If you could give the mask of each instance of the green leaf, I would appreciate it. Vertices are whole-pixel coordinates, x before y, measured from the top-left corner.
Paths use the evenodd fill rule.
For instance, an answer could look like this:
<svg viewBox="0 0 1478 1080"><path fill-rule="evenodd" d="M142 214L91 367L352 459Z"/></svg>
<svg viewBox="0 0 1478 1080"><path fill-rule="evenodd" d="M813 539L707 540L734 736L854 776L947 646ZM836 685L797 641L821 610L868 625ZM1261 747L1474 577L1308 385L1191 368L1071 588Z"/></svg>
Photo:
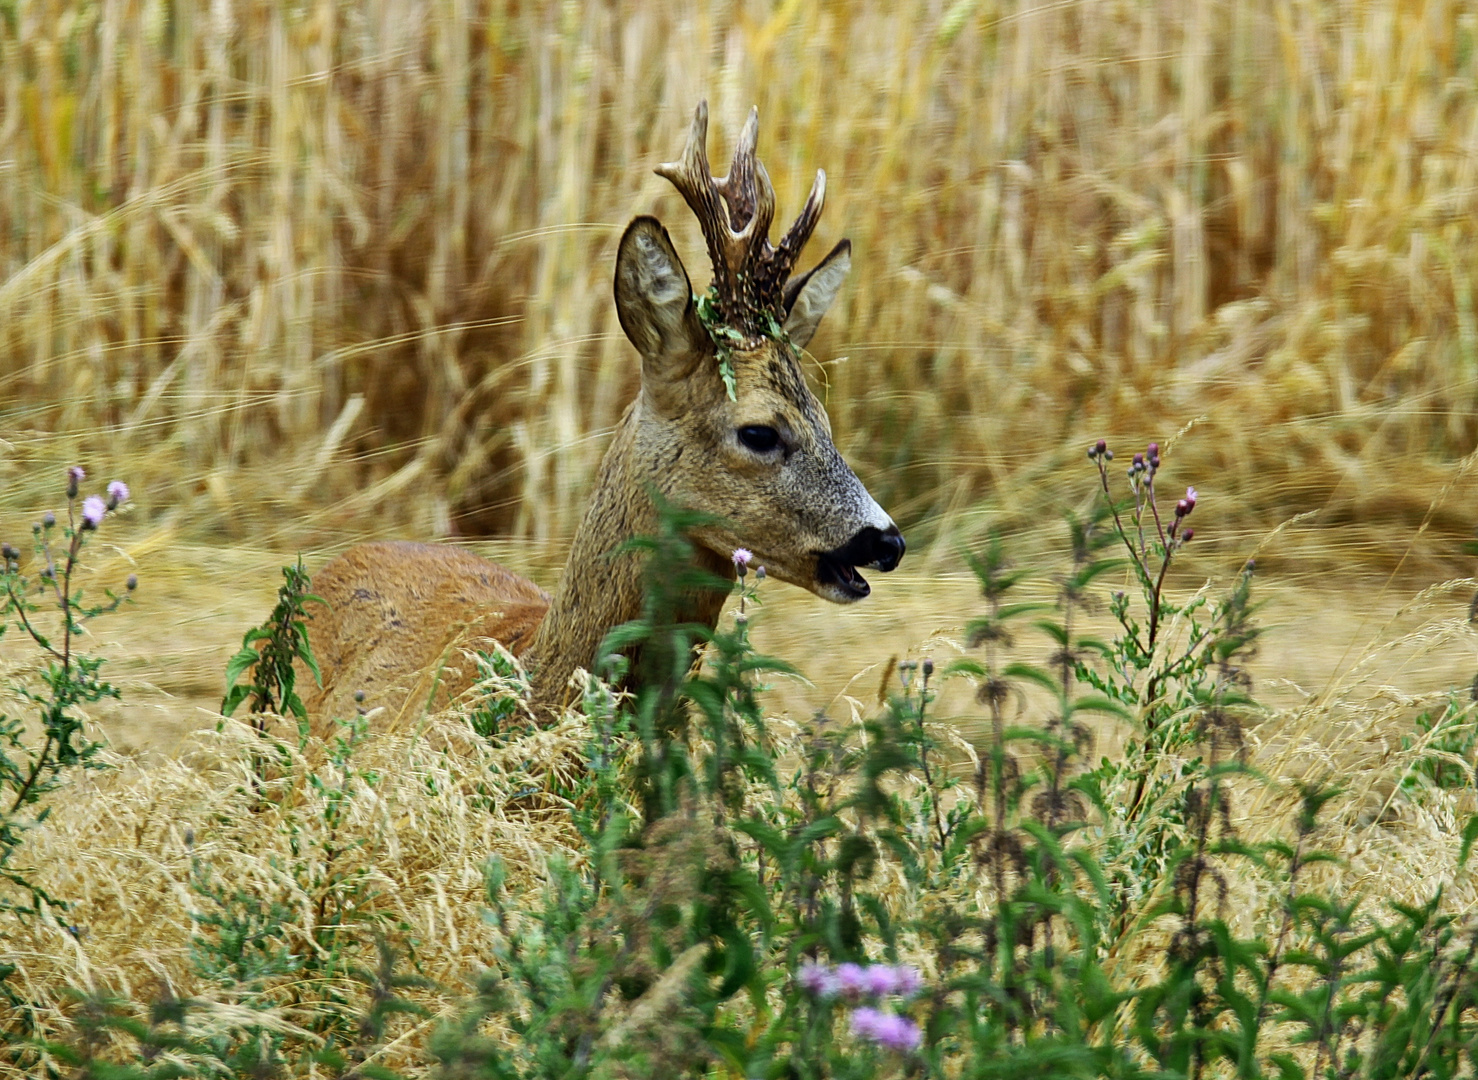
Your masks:
<svg viewBox="0 0 1478 1080"><path fill-rule="evenodd" d="M1068 709L1073 713L1084 711L1102 713L1118 717L1127 721L1132 719L1132 713L1120 703L1099 695L1089 695L1072 700Z"/></svg>
<svg viewBox="0 0 1478 1080"><path fill-rule="evenodd" d="M1061 687L1057 679L1046 671L1033 665L1020 662L1015 662L1004 667L1002 674L1006 677L1024 679L1038 684L1053 693L1057 693Z"/></svg>
<svg viewBox="0 0 1478 1080"><path fill-rule="evenodd" d="M1046 602L1021 602L1010 604L1002 604L995 613L996 618L1003 621L1023 615L1052 609L1054 605Z"/></svg>
<svg viewBox="0 0 1478 1080"><path fill-rule="evenodd" d="M229 689L234 687L241 674L260 660L260 655L256 650L249 648L243 648L229 659L226 668L226 684Z"/></svg>
<svg viewBox="0 0 1478 1080"><path fill-rule="evenodd" d="M737 385L731 358L726 351L719 356L719 371L726 390L727 395L730 401L737 401L736 391Z"/></svg>
<svg viewBox="0 0 1478 1080"><path fill-rule="evenodd" d="M220 711L224 715L229 716L233 714L235 710L252 693L252 688L245 686L231 686L228 691L222 703Z"/></svg>
<svg viewBox="0 0 1478 1080"><path fill-rule="evenodd" d="M1063 647L1069 645L1067 629L1062 625L1049 620L1037 620L1032 624Z"/></svg>
<svg viewBox="0 0 1478 1080"><path fill-rule="evenodd" d="M1478 839L1478 814L1474 814L1467 822L1462 833L1462 839L1458 861L1458 869L1464 868L1470 856L1474 844Z"/></svg>

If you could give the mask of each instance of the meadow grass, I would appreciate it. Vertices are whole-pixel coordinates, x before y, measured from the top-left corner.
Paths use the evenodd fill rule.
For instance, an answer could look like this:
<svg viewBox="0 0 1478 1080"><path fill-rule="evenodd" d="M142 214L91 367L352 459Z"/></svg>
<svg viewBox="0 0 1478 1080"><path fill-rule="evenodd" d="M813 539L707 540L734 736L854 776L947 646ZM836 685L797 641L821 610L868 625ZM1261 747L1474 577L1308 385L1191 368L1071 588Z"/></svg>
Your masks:
<svg viewBox="0 0 1478 1080"><path fill-rule="evenodd" d="M698 285L706 279L697 229L653 166L677 154L695 101L710 98L718 162L752 103L761 109L761 151L785 209L798 207L816 167L829 171L829 202L815 250L851 236L857 265L809 365L849 461L915 538L980 533L971 510L986 497L995 525L1023 522L1060 494L1061 446L1104 433L1140 441L1198 421L1179 459L1226 487L1217 494L1256 532L1310 510L1361 560L1397 561L1372 520L1418 525L1478 434L1478 334L1471 274L1478 234L1478 89L1472 75L1475 16L1460 3L1132 2L773 3L600 5L388 0L279 4L258 0L0 4L0 384L12 497L40 505L28 465L86 459L138 477L140 503L199 537L278 538L284 547L397 526L422 535L498 535L557 542L573 532L606 436L635 388L635 363L614 319L609 283L618 230L637 212L658 212L675 232ZM1426 522L1429 541L1466 534L1477 487L1469 474Z"/></svg>
<svg viewBox="0 0 1478 1080"><path fill-rule="evenodd" d="M781 646L798 632L781 597L747 584L748 623L726 614L699 678L723 689L721 707L691 684L689 732L655 736L641 718L661 704L646 693L618 705L594 683L581 706L547 729L519 723L495 678L447 710L393 731L369 714L324 740L294 733L293 719L216 720L160 762L101 755L112 770L72 777L9 865L58 901L4 925L9 1048L0 1075L133 1067L116 1075L328 1075L538 1076L584 1074L561 1057L588 1035L601 1068L637 1075L654 1060L687 1069L715 1054L693 1009L719 976L697 977L715 897L689 879L752 868L783 909L814 874L823 908L835 902L836 820L879 849L839 894L866 896L860 942L821 922L784 947L757 921L752 991L719 1009L721 1022L751 1026L753 1063L771 1052L798 1055L825 1076L948 1074L962 1056L990 1065L1040 1053L1043 1076L1095 1075L1050 1049L1153 1053L1156 1039L1134 1044L1131 1003L1153 1002L1183 961L1213 980L1237 951L1185 952L1217 931L1288 963L1248 1061L1270 1071L1281 1053L1306 1070L1346 1036L1301 1041L1286 995L1317 994L1324 978L1297 949L1319 949L1319 896L1366 903L1343 931L1351 976L1386 954L1360 935L1392 924L1392 905L1424 906L1457 920L1440 963L1458 962L1478 908L1478 879L1460 866L1462 834L1478 821L1470 676L1478 661L1465 605L1478 579L1441 582L1384 617L1315 692L1284 693L1277 707L1242 699L1241 651L1224 667L1194 629L1221 588L1169 589L1158 663L1198 651L1207 658L1161 702L1143 698L1143 679L1111 675L1134 654L1092 595L1140 587L1113 569L1078 594L1067 648L1082 658L1068 699L1057 697L1058 639L1029 642L1034 611L1061 622L1066 584L1089 564L1069 552L1001 564L1029 577L1009 599L1029 601L1007 636L982 636L982 615L1004 628L1008 608L976 594L972 620L920 645L927 663L883 660L828 701L803 685L759 698L748 633ZM918 1058L872 1060L825 1018L795 1028L791 1010L810 1007L787 973L800 949L813 958L883 957L917 967L930 990L894 1014L933 1021ZM1013 1000L1012 977L1031 982L1021 1040L998 1045L947 1026L975 985ZM1048 936L1021 955L1046 968L996 971L971 928L1021 916ZM1045 834L1109 877L1112 888L1045 866L989 869ZM675 745L687 796L641 796L651 754ZM750 730L750 774L698 781L719 757L718 735ZM1071 989L1114 988L1106 1015L1073 1035ZM994 672L1019 684L1003 701L1015 741L1003 744L980 692ZM1179 1014L1201 1040L1226 1027L1161 1003L1147 1028L1171 1040ZM808 834L822 861L796 879L770 845ZM1236 712L1236 750L1188 721L1224 708ZM1118 820L1138 776L1154 799L1137 830ZM1310 661L1277 650L1257 667L1252 688ZM1056 753L1072 758L1062 812L1047 797ZM1397 1031L1390 1017L1349 1033L1351 1051ZM254 1072L238 1054L258 1041L287 1056ZM1205 901L1187 900L1187 859L1204 860ZM1277 868L1295 850L1329 858L1296 870L1297 888ZM1003 801L987 811L988 776L993 760L1004 772ZM1312 830L1300 826L1310 790L1329 790ZM1294 893L1306 905L1287 941L1277 928ZM1413 674L1431 653L1448 665L1443 685ZM1195 791L1225 809L1197 826ZM1096 670L1123 706L1088 692ZM491 707L511 717L487 732L479 716ZM1451 976L1453 993L1469 994L1464 960ZM1063 899L1057 915L1030 915L1050 895ZM1423 960L1397 996L1418 994ZM1090 944L1073 936L1087 924L1107 935ZM1075 981L1082 962L1108 981ZM961 840L935 846L945 820ZM1115 644L1091 661L1091 637ZM1158 724L1169 741L1145 755ZM1352 1004L1366 983L1338 990ZM725 814L743 828L724 840ZM1216 1075L1183 1065L1169 1075Z"/></svg>

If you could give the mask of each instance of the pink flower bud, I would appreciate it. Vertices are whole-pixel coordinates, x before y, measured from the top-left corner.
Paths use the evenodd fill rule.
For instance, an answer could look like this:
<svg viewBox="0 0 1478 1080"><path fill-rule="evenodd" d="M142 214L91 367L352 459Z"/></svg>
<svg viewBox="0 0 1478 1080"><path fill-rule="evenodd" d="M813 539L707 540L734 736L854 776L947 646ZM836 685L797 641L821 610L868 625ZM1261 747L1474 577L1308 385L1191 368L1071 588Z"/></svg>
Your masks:
<svg viewBox="0 0 1478 1080"><path fill-rule="evenodd" d="M1194 535L1194 528L1186 528L1182 535L1182 543L1187 543L1191 541Z"/></svg>

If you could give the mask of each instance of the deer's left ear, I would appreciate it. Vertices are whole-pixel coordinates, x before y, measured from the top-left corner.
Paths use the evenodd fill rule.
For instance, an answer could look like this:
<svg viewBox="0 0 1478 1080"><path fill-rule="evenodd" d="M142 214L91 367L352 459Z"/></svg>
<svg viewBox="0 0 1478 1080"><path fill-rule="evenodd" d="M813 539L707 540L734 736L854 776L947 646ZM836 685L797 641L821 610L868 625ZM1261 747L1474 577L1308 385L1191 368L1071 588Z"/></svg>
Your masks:
<svg viewBox="0 0 1478 1080"><path fill-rule="evenodd" d="M850 240L843 239L812 271L787 283L784 294L784 303L787 314L783 327L793 343L803 349L812 338L822 318L833 302L850 268Z"/></svg>

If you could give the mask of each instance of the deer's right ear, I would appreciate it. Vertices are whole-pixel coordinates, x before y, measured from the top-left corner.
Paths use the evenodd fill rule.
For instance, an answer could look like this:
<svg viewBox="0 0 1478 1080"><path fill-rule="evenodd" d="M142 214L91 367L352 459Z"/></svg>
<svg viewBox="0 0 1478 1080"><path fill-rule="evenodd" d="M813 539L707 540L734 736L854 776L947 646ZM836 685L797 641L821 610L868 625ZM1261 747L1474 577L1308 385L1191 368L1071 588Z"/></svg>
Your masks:
<svg viewBox="0 0 1478 1080"><path fill-rule="evenodd" d="M707 335L693 302L689 278L665 228L654 217L640 216L631 222L620 241L615 270L615 297L618 316L624 332L643 358L643 373L669 379L685 377L699 357L706 354Z"/></svg>

